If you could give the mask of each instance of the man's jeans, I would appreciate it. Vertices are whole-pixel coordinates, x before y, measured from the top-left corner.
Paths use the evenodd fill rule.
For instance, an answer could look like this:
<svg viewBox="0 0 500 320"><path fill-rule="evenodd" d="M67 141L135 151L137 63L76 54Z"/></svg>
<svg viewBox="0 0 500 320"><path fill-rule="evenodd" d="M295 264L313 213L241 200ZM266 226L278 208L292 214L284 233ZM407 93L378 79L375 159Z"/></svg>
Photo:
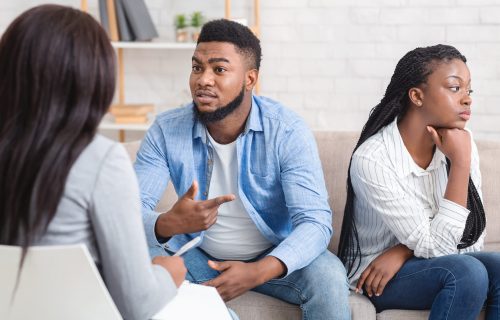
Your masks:
<svg viewBox="0 0 500 320"><path fill-rule="evenodd" d="M274 279L251 290L277 298L292 304L300 305L304 319L350 319L350 312L348 299L349 291L345 268L337 257L329 251L325 251L308 266L296 271L281 279ZM207 264L208 260L219 261L198 248L194 248L184 255L184 261L188 271L186 279L195 283L202 283L219 276L219 272L210 268ZM150 252L152 256L170 254L159 247L155 247ZM266 252L254 260L258 260L267 254Z"/></svg>
<svg viewBox="0 0 500 320"><path fill-rule="evenodd" d="M381 296L369 298L375 305L378 312L388 309L401 309L422 310L431 309L429 319L444 319L457 320L476 319L482 308L486 306L486 320L500 320L500 253L494 252L476 252L459 255L456 254L429 259L413 258L407 261L395 276L386 286Z"/></svg>

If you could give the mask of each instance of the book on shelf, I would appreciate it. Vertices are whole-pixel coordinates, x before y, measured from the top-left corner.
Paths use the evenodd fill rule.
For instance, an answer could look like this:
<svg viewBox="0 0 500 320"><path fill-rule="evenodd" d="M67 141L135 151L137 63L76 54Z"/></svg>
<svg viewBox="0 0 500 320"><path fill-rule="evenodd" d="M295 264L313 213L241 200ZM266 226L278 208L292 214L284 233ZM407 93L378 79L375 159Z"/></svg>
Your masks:
<svg viewBox="0 0 500 320"><path fill-rule="evenodd" d="M109 112L113 115L116 116L139 116L146 115L149 113L153 113L154 111L154 105L152 104L129 104L125 105L115 104L116 105L112 105Z"/></svg>
<svg viewBox="0 0 500 320"><path fill-rule="evenodd" d="M126 17L125 9L123 5L123 0L115 0L115 5L117 21L120 41L133 41L134 39L134 35L133 37L132 31L127 18Z"/></svg>
<svg viewBox="0 0 500 320"><path fill-rule="evenodd" d="M125 10L126 16L130 24L135 41L142 41L151 40L154 38L158 37L158 33L150 15L144 0L121 0Z"/></svg>
<svg viewBox="0 0 500 320"><path fill-rule="evenodd" d="M98 4L99 6L99 14L101 25L109 36L110 33L109 23L108 14L107 4L106 0L99 0Z"/></svg>
<svg viewBox="0 0 500 320"><path fill-rule="evenodd" d="M154 114L154 106L151 104L129 104L125 105L115 105L111 106L109 113L114 116L114 122L118 124L136 124L147 123L149 119L149 115Z"/></svg>
<svg viewBox="0 0 500 320"><path fill-rule="evenodd" d="M158 33L150 15L144 0L99 0L99 10L101 23L112 41L147 41L152 39L158 37Z"/></svg>
<svg viewBox="0 0 500 320"><path fill-rule="evenodd" d="M146 116L115 116L114 118L114 122L117 124L144 124L148 122L148 117Z"/></svg>

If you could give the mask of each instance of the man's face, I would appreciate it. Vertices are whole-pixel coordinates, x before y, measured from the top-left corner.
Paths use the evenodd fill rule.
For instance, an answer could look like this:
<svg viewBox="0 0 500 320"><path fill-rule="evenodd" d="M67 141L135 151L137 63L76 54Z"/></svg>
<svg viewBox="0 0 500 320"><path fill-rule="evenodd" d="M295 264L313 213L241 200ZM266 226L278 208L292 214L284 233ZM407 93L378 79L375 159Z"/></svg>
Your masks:
<svg viewBox="0 0 500 320"><path fill-rule="evenodd" d="M224 42L203 42L198 44L192 59L192 69L189 83L193 101L197 109L197 113L202 116L206 114L216 113L223 114L224 117L230 114L221 109L230 107L234 110L241 104L242 96L245 92L246 76L248 70L248 66L244 56L238 52L233 44ZM234 106L236 101L238 106Z"/></svg>

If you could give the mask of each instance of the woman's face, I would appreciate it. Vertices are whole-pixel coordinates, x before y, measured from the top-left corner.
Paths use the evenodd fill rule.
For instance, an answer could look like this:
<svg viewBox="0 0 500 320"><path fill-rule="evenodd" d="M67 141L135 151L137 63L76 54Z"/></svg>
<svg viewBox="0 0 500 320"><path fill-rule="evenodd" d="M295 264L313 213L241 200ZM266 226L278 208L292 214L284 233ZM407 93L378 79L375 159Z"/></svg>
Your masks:
<svg viewBox="0 0 500 320"><path fill-rule="evenodd" d="M470 119L471 113L471 105L472 101L470 96L471 90L471 81L469 69L464 62L458 59L454 59L448 62L438 62L434 67L434 71L429 75L426 83L421 86L422 93L421 106L420 110L427 125L430 125L436 128L457 128L464 129L466 122Z"/></svg>

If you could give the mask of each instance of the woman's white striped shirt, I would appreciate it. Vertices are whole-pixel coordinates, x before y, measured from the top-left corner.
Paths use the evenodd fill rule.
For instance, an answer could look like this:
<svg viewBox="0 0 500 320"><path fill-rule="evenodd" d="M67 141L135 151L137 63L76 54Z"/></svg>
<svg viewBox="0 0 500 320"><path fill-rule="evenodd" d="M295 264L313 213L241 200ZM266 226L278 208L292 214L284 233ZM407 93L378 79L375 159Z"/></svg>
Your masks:
<svg viewBox="0 0 500 320"><path fill-rule="evenodd" d="M416 257L430 258L450 254L481 250L484 242L484 232L475 245L459 251L457 247L462 237L469 210L444 198L448 179L445 155L437 149L429 166L425 169L420 168L413 160L405 146L399 132L397 119L363 143L353 155L350 173L355 196L354 206L356 223L362 255L360 268L351 279L351 283L355 284L360 275L370 262L387 249L401 243L413 250ZM479 168L479 159L476 144L472 141L471 177L481 197L481 178Z"/></svg>

